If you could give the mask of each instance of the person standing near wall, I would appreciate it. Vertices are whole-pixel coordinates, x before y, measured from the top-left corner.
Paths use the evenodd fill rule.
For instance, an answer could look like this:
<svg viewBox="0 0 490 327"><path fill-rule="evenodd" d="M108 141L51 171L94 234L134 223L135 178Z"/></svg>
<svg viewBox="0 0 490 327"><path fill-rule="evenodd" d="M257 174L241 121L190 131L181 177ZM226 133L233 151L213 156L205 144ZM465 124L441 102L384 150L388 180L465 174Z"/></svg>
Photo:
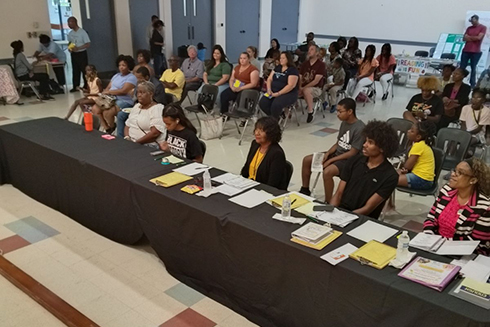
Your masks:
<svg viewBox="0 0 490 327"><path fill-rule="evenodd" d="M471 87L474 88L476 83L476 72L478 63L482 55L481 48L482 41L485 36L487 27L479 23L479 15L472 15L469 21L472 25L467 28L465 33L463 39L466 43L463 50L461 57L461 65L460 67L464 70L468 66L468 62L470 62L471 69L470 82Z"/></svg>
<svg viewBox="0 0 490 327"><path fill-rule="evenodd" d="M80 78L82 74L84 82L84 89L88 88L87 87L87 83L85 75L85 68L88 64L88 57L86 49L90 46L90 39L86 31L79 27L76 18L72 16L73 17L68 18L68 25L71 30L68 35L68 40L70 44L68 48L71 54L71 59L73 75L73 87L69 92L77 92L80 84Z"/></svg>

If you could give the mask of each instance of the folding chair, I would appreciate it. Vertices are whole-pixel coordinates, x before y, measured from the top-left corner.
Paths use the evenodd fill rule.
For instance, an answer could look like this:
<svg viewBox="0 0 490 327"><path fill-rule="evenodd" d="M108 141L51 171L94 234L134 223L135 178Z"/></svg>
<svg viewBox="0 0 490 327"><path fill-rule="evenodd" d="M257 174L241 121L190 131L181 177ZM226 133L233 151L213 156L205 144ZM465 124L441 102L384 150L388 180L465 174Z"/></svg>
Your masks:
<svg viewBox="0 0 490 327"><path fill-rule="evenodd" d="M41 97L36 87L36 81L32 81L28 80L24 81L19 80L18 76L15 74L15 70L13 66L10 63L9 66L12 70L13 74L18 82L20 86L19 93L19 95L22 95L22 90L23 92L24 87L29 87L33 92L35 94L39 101L42 101Z"/></svg>
<svg viewBox="0 0 490 327"><path fill-rule="evenodd" d="M464 159L469 147L472 135L469 132L458 129L452 128L443 128L438 131L437 135L436 148L441 149L446 155L441 169L450 170L454 168Z"/></svg>
<svg viewBox="0 0 490 327"><path fill-rule="evenodd" d="M203 86L202 91L198 98L198 103L195 105L188 106L184 108L187 111L194 113L196 117L200 127L199 134L200 137L202 123L199 117L198 112L207 116L212 116L214 107L217 97L219 91L218 87L214 85L207 84Z"/></svg>
<svg viewBox="0 0 490 327"><path fill-rule="evenodd" d="M283 109L283 113L284 117L281 117L279 121L279 125L281 126L283 130L285 129L287 124L290 119L290 115L293 114L294 114L295 117L297 122L297 126L301 126L300 125L298 117L296 110L296 105L294 104Z"/></svg>
<svg viewBox="0 0 490 327"><path fill-rule="evenodd" d="M241 136L238 144L241 145L245 131L250 120L252 119L256 119L258 114L258 102L260 94L258 90L248 89L247 90L241 91L231 109L232 110L223 114L226 119L231 118L234 120L238 133L242 135ZM237 120L245 120L245 123L241 132ZM220 140L223 135L223 131L220 138Z"/></svg>

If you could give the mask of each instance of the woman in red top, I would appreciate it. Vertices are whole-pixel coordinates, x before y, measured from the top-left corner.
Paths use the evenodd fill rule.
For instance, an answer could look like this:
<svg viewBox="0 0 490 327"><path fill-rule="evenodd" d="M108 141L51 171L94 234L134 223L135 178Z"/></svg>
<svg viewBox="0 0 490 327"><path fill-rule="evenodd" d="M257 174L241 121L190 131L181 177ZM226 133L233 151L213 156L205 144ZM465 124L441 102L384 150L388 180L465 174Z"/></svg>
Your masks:
<svg viewBox="0 0 490 327"><path fill-rule="evenodd" d="M388 90L388 84L390 80L393 80L393 72L396 65L396 61L395 57L391 53L391 46L389 43L385 43L382 47L380 55L375 59L378 61L379 65L375 75L375 79L379 81L382 87L383 91L383 95L382 100L386 100L388 96L389 91Z"/></svg>
<svg viewBox="0 0 490 327"><path fill-rule="evenodd" d="M424 223L424 233L437 234L449 239L460 240L479 240L480 242L476 252L486 255L490 255L490 197L486 194L490 194L490 168L480 159L471 158L471 159L459 163L457 167L451 172L451 177L448 183L441 190Z"/></svg>
<svg viewBox="0 0 490 327"><path fill-rule="evenodd" d="M232 75L229 81L230 88L227 89L222 92L220 102L221 100L221 113L229 112L229 102L237 99L240 92L247 89L253 89L258 87L259 83L259 73L257 68L250 63L250 57L247 52L243 52L240 56L239 61L239 65L234 68Z"/></svg>

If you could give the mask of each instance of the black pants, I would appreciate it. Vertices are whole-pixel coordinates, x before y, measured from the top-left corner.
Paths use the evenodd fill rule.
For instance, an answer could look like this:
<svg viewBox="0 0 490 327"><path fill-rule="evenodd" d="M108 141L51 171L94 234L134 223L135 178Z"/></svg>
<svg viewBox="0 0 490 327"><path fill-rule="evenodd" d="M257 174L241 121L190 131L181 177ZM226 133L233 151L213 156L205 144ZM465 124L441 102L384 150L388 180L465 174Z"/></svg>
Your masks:
<svg viewBox="0 0 490 327"><path fill-rule="evenodd" d="M233 92L231 88L227 88L222 92L220 96L221 108L221 113L225 113L229 111L229 102L231 101L235 101L240 93L241 92Z"/></svg>
<svg viewBox="0 0 490 327"><path fill-rule="evenodd" d="M80 52L71 52L71 59L73 74L73 88L79 87L80 85L80 79L81 75L82 75L84 82L84 87L86 87L87 83L85 75L85 68L88 64L88 60L87 51L82 51Z"/></svg>
<svg viewBox="0 0 490 327"><path fill-rule="evenodd" d="M197 82L186 83L184 88L183 91L181 98L182 102L185 99L188 93L188 91L197 91L200 87L202 83L201 81Z"/></svg>
<svg viewBox="0 0 490 327"><path fill-rule="evenodd" d="M58 84L62 86L66 84L66 82L64 70L64 66L57 66L53 67L54 72L58 81Z"/></svg>
<svg viewBox="0 0 490 327"><path fill-rule="evenodd" d="M44 96L49 94L50 87L49 86L49 75L45 73L35 73L31 78L28 74L21 76L17 78L21 81L27 81L27 80L40 82L39 83L39 93Z"/></svg>
<svg viewBox="0 0 490 327"><path fill-rule="evenodd" d="M279 120L281 114L283 109L293 104L297 101L298 97L298 93L294 91L281 95L278 97L270 99L264 96L263 96L259 102L259 106L262 111L269 116L271 116Z"/></svg>

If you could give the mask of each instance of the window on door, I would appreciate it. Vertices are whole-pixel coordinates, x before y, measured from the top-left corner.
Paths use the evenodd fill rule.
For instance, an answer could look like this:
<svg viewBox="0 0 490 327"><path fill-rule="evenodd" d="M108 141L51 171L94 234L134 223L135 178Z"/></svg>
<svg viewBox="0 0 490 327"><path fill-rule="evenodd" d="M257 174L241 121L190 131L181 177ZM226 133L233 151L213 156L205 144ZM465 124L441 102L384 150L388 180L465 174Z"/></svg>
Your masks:
<svg viewBox="0 0 490 327"><path fill-rule="evenodd" d="M53 40L57 41L60 40L66 40L69 29L67 23L68 18L72 15L71 0L47 0L48 4L50 21L51 27L51 33Z"/></svg>

